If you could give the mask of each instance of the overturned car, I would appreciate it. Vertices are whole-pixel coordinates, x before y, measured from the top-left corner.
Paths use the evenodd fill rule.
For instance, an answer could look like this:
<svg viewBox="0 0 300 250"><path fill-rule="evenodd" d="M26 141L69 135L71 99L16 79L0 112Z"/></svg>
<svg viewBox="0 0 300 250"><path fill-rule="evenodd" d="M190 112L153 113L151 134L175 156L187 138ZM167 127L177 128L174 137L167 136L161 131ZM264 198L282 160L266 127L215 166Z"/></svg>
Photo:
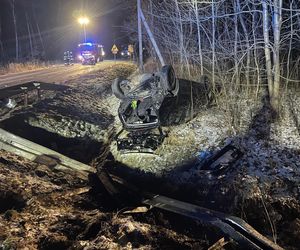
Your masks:
<svg viewBox="0 0 300 250"><path fill-rule="evenodd" d="M118 150L126 151L153 152L160 144L163 140L165 136L162 132L159 114L159 110L165 98L173 97L177 96L179 89L179 82L171 65L164 65L161 70L152 74L143 74L139 83L140 84L134 86L129 80L118 78L112 84L112 93L121 100L121 102L118 110L118 114L123 126L123 128L117 136L117 140ZM121 133L125 130L128 132L126 138L120 138ZM158 135L152 133L152 129L158 129L159 133Z"/></svg>

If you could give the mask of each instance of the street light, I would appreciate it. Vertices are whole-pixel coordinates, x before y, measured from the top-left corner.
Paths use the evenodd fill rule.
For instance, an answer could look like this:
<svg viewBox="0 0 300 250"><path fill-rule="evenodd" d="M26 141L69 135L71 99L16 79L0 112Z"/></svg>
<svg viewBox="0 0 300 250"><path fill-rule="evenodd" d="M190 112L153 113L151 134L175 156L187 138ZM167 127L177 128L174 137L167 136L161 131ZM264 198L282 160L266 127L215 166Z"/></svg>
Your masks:
<svg viewBox="0 0 300 250"><path fill-rule="evenodd" d="M86 41L86 25L91 21L86 17L79 17L78 19L78 23L83 26L84 31L85 43Z"/></svg>

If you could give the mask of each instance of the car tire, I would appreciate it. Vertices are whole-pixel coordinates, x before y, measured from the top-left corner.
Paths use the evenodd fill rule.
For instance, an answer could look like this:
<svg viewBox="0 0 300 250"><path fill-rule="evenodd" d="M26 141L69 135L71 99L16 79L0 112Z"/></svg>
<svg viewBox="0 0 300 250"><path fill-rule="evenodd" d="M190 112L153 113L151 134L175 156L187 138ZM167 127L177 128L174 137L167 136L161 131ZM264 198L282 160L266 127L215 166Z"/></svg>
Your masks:
<svg viewBox="0 0 300 250"><path fill-rule="evenodd" d="M124 99L126 95L125 95L124 91L121 86L122 82L123 82L126 80L122 78L117 78L113 81L112 86L112 92L116 97L120 99Z"/></svg>
<svg viewBox="0 0 300 250"><path fill-rule="evenodd" d="M174 70L172 66L170 65L166 65L164 66L163 66L160 73L161 73L162 82L161 80L161 82L164 89L169 92L172 96L176 96L178 93L179 87L179 83Z"/></svg>

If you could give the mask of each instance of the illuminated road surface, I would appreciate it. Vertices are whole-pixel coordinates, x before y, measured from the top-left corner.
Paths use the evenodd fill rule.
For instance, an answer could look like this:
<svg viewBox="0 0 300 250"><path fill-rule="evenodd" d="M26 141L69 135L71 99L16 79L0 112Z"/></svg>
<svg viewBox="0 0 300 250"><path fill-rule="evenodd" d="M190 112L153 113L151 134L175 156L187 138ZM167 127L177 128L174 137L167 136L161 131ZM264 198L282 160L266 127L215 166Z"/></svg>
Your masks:
<svg viewBox="0 0 300 250"><path fill-rule="evenodd" d="M2 75L0 75L0 89L6 87L28 82L31 81L39 81L51 83L63 83L66 81L81 75L87 74L93 71L98 70L104 69L111 66L116 63L113 61L104 61L94 65L87 65L75 64L70 66L60 65L56 65L46 69L43 69L18 73L14 73Z"/></svg>

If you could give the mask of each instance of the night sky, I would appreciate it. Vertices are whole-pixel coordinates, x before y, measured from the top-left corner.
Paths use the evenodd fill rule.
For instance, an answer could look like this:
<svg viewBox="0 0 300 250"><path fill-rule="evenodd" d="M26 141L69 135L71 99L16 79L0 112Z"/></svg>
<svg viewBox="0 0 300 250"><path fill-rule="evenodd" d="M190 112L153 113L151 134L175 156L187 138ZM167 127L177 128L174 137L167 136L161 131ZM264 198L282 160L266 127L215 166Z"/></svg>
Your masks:
<svg viewBox="0 0 300 250"><path fill-rule="evenodd" d="M28 25L32 34L34 46L38 54L43 46L45 51L44 59L60 59L64 50L74 50L77 46L77 44L84 41L83 29L77 21L79 15L85 15L90 18L90 22L87 26L87 41L100 43L104 45L105 51L109 54L112 44L115 42L120 46L128 43L128 38L121 27L126 19L131 16L130 12L133 9L129 7L134 1L110 0L15 0L15 7L18 35L19 35L20 57L24 58L28 57L29 52L29 40ZM0 39L3 45L3 52L0 50L2 60L9 60L15 56L15 41L13 17L11 4L12 0L0 0L0 27L1 25ZM38 30L39 29L42 35L43 44L42 45Z"/></svg>

